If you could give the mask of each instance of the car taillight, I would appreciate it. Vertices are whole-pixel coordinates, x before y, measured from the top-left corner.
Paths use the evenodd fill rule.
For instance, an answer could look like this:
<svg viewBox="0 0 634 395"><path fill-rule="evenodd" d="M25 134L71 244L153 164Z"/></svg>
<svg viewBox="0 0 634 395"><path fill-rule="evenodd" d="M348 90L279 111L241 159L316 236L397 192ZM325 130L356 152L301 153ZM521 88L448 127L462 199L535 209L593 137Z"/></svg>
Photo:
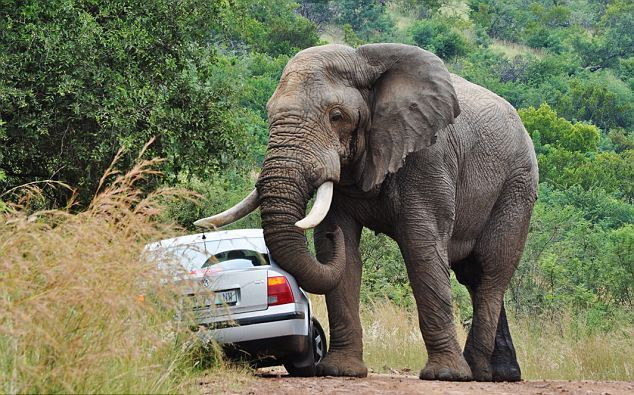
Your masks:
<svg viewBox="0 0 634 395"><path fill-rule="evenodd" d="M287 278L283 276L276 276L274 277L268 277L268 289L267 293L268 297L268 304L269 306L285 304L290 303L294 303L294 297L292 291L288 282Z"/></svg>

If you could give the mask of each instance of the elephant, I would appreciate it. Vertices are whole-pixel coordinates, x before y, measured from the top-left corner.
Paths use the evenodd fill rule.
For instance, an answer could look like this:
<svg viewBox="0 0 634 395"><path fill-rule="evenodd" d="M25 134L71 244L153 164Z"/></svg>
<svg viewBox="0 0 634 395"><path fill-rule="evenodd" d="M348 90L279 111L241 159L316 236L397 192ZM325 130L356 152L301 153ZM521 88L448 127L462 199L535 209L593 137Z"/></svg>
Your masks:
<svg viewBox="0 0 634 395"><path fill-rule="evenodd" d="M357 48L332 44L304 49L287 63L277 88L267 104L270 139L255 189L239 204L220 214L196 221L196 225L214 227L231 223L260 207L263 232L272 257L307 291L326 295L331 338L329 352L316 369L319 375L366 377L368 371L363 361L362 329L359 316L362 266L359 245L363 226L396 240L403 257L417 308L420 329L429 358L418 376L425 380L520 381L521 373L507 322L503 298L522 253L537 192L538 170L533 144L515 109L508 102L486 89L449 72L438 56L412 45L384 43L363 45ZM450 268L470 292L474 316L463 351L458 343L452 310ZM314 227L316 258L312 256L307 245L305 230ZM307 203L315 195L313 208L306 215Z"/></svg>

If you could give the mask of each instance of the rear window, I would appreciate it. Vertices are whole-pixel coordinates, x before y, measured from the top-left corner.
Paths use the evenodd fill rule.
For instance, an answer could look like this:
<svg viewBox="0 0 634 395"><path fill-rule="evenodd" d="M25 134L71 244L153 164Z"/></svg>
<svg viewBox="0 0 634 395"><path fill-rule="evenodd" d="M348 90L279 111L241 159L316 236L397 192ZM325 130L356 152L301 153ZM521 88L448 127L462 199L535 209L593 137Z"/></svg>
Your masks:
<svg viewBox="0 0 634 395"><path fill-rule="evenodd" d="M213 267L224 268L228 269L231 268L239 268L243 267L245 268L265 265L269 265L269 261L268 254L248 249L237 249L218 253L208 258L201 268Z"/></svg>
<svg viewBox="0 0 634 395"><path fill-rule="evenodd" d="M210 241L172 247L168 248L161 253L163 259L173 262L178 262L183 268L189 272L205 268L209 268L226 270L233 269L243 269L270 264L269 257L263 239L259 238L241 238L237 239Z"/></svg>

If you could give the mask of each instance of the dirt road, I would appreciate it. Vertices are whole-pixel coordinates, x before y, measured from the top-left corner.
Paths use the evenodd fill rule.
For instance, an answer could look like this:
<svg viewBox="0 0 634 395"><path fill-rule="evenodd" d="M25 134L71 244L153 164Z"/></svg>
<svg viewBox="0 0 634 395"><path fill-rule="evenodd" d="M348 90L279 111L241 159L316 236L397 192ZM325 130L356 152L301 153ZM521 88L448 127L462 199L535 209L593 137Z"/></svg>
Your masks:
<svg viewBox="0 0 634 395"><path fill-rule="evenodd" d="M264 372L260 371L255 378L245 383L238 388L229 388L224 385L223 380L216 380L212 378L201 384L204 394L221 393L267 394L453 394L565 394L634 394L634 383L630 382L568 381L525 381L517 383L494 383L421 381L415 375L392 374L370 374L368 378L360 379L327 377L305 378L289 378L284 371L269 370Z"/></svg>

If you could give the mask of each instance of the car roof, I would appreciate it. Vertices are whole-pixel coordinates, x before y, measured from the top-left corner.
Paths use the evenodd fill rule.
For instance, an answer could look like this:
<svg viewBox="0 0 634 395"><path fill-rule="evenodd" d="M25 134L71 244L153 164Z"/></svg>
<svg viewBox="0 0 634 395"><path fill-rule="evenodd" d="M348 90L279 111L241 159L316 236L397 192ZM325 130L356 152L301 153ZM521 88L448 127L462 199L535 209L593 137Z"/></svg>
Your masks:
<svg viewBox="0 0 634 395"><path fill-rule="evenodd" d="M213 231L194 234L176 237L162 240L146 245L146 249L151 249L165 247L172 247L197 243L205 241L210 241L225 240L245 238L263 238L263 233L262 229L234 229L236 230Z"/></svg>

